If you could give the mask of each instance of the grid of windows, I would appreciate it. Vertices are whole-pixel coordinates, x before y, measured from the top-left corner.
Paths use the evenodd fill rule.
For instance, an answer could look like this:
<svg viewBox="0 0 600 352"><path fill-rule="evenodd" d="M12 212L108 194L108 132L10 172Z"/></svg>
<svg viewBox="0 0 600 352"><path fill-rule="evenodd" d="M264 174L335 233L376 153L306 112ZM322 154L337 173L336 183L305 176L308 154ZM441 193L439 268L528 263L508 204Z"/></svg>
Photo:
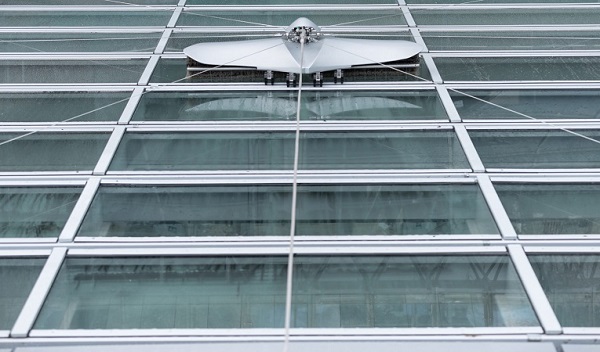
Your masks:
<svg viewBox="0 0 600 352"><path fill-rule="evenodd" d="M600 262L600 103L600 4L591 2L412 0L295 1L265 0L250 4L240 0L85 0L0 1L0 347L34 352L40 343L105 344L120 339L142 345L153 338L182 342L181 336L216 343L253 342L258 351L280 350L283 342L299 350L318 340L352 351L346 342L358 339L383 352L391 348L384 341L469 341L476 335L488 340L555 342L507 346L513 350L554 351L568 341L590 342L600 333L597 267ZM421 45L420 66L409 71L379 65L346 72L344 85L326 75L324 87L313 87L308 74L302 87L287 87L282 77L265 87L262 72L222 70L188 71L183 48L195 43L274 37L298 17L307 17L322 27L324 35L358 38L411 40Z"/></svg>

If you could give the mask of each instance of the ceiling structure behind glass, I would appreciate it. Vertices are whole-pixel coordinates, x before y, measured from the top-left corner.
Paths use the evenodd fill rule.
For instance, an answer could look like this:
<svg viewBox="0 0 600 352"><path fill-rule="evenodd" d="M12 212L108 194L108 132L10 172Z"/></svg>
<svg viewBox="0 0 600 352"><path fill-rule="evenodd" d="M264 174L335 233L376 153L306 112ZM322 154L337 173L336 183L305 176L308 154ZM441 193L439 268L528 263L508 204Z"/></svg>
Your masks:
<svg viewBox="0 0 600 352"><path fill-rule="evenodd" d="M42 346L71 352L115 345L114 352L158 343L198 343L198 350L273 351L325 350L376 351L433 350L462 351L567 352L576 347L596 349L600 329L597 272L600 249L599 187L600 181L600 1L306 0L295 2L226 0L0 0L0 351L30 352ZM269 48L246 52L247 41L260 40L309 51L333 38L382 41L378 50L345 44L326 59L360 58L364 64L302 75L238 63L243 58L276 56ZM188 59L184 50L195 43L232 44L233 58L210 64ZM303 16L322 28L305 46L289 41L288 25ZM399 45L399 39L420 47L419 55L379 63L378 55ZM209 53L220 56L218 45Z"/></svg>

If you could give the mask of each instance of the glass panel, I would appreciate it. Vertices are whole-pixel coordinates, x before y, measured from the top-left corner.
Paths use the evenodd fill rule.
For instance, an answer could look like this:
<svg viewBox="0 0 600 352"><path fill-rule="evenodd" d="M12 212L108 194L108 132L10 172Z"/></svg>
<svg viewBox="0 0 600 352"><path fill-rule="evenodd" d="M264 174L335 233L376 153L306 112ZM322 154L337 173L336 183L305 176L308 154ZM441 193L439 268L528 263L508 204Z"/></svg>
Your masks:
<svg viewBox="0 0 600 352"><path fill-rule="evenodd" d="M471 2L466 2L463 0L406 0L406 4L468 4ZM545 4L550 2L547 0L478 0L475 4L483 4L512 3L541 3ZM552 0L551 3L595 3L600 2L599 0Z"/></svg>
<svg viewBox="0 0 600 352"><path fill-rule="evenodd" d="M147 328L154 329L181 328L283 328L287 257L209 257L197 258L139 257L135 258L67 258L63 265L35 324L35 329L134 329Z"/></svg>
<svg viewBox="0 0 600 352"><path fill-rule="evenodd" d="M129 99L131 92L57 92L51 93L41 92L39 93L0 93L0 121L5 122L51 122L64 121L71 122L94 121L117 121Z"/></svg>
<svg viewBox="0 0 600 352"><path fill-rule="evenodd" d="M522 234L600 234L600 205L598 201L600 197L600 185L590 184L496 184L496 189L499 196L517 233Z"/></svg>
<svg viewBox="0 0 600 352"><path fill-rule="evenodd" d="M435 58L436 65L444 81L523 81L530 80L535 81L546 80L600 80L600 58L596 57L523 57L519 58L511 57L499 58Z"/></svg>
<svg viewBox="0 0 600 352"><path fill-rule="evenodd" d="M82 5L108 5L112 6L125 5L176 5L179 0L138 0L116 1L111 1L107 4L107 0L0 0L0 5L74 5L78 6Z"/></svg>
<svg viewBox="0 0 600 352"><path fill-rule="evenodd" d="M527 169L544 168L600 168L600 144L586 139L580 136L574 135L564 131L553 131L535 130L529 131L508 130L504 131L470 131L471 138L485 166L489 168L523 168ZM574 132L600 141L599 131L581 130Z"/></svg>
<svg viewBox="0 0 600 352"><path fill-rule="evenodd" d="M372 132L309 132L301 134L299 169L454 169L466 169L470 168L459 142L453 131L376 131Z"/></svg>
<svg viewBox="0 0 600 352"><path fill-rule="evenodd" d="M293 327L345 328L366 327L477 327L538 326L537 320L512 264L506 256L372 256L314 257L298 256L295 261L293 306L294 314Z"/></svg>
<svg viewBox="0 0 600 352"><path fill-rule="evenodd" d="M600 259L598 255L577 254L579 255L530 255L529 258L541 284L561 325L571 327L600 327L600 302L598 292L600 285L600 274L597 269Z"/></svg>
<svg viewBox="0 0 600 352"><path fill-rule="evenodd" d="M125 187L101 187L94 200L79 231L79 236L122 236L126 237L179 236L282 236L290 234L291 194L291 186L250 186Z"/></svg>
<svg viewBox="0 0 600 352"><path fill-rule="evenodd" d="M0 52L36 52L34 53L51 52L154 52L162 33L0 33Z"/></svg>
<svg viewBox="0 0 600 352"><path fill-rule="evenodd" d="M35 60L16 60L0 61L0 83L16 84L27 83L137 83L146 66L148 60L144 59L133 59L129 60L105 60L101 61L91 60L49 60L45 61Z"/></svg>
<svg viewBox="0 0 600 352"><path fill-rule="evenodd" d="M294 145L294 134L290 132L234 133L219 132L205 133L199 132L191 133L127 133L120 144L109 170L130 170L134 171L155 170L237 170L291 169L293 163ZM451 131L439 131L395 132L318 132L302 133L300 145L300 155L299 168L304 169L401 169L470 168L455 134Z"/></svg>
<svg viewBox="0 0 600 352"><path fill-rule="evenodd" d="M427 46L430 51L438 50L440 51L471 50L477 51L484 50L596 50L600 49L600 32L596 31L535 31L530 30L526 31L501 31L443 32L420 32Z"/></svg>
<svg viewBox="0 0 600 352"><path fill-rule="evenodd" d="M252 70L223 70L213 69L196 72L188 72L187 69L186 59L163 59L158 62L149 82L156 83L231 83L249 82L264 83L264 71ZM345 82L358 82L362 81L375 82L383 81L390 82L407 81L416 82L431 81L431 76L424 61L422 59L419 67L413 68L409 71L410 75L384 67L380 68L360 68L344 70L344 78ZM274 72L275 85L285 85L285 73L279 72ZM328 71L323 73L325 83L330 84L333 82L333 71ZM312 75L306 74L303 78L304 86L312 86Z"/></svg>
<svg viewBox="0 0 600 352"><path fill-rule="evenodd" d="M440 10L411 11L417 25L440 25L444 26L453 25L549 25L574 24L600 24L600 9L596 8L587 8L583 9L569 8L547 9L542 8L528 9L497 8L492 10L485 9L451 10L446 9Z"/></svg>
<svg viewBox="0 0 600 352"><path fill-rule="evenodd" d="M151 92L144 95L133 117L133 121L190 121L213 120L219 121L228 120L296 120L297 92L267 91L245 92L219 91L217 92ZM301 116L302 120L395 120L448 119L435 91L303 91Z"/></svg>
<svg viewBox="0 0 600 352"><path fill-rule="evenodd" d="M12 187L10 188L0 188L0 223L0 238L45 237L58 237L78 199L82 188L68 187Z"/></svg>
<svg viewBox="0 0 600 352"><path fill-rule="evenodd" d="M296 5L306 5L311 4L320 5L324 3L337 5L360 4L392 4L396 5L398 4L397 0L325 0L327 1L319 0L298 0L293 3ZM249 2L242 0L187 0L185 5L247 5ZM251 5L290 5L289 1L283 0L259 0Z"/></svg>
<svg viewBox="0 0 600 352"><path fill-rule="evenodd" d="M0 143L6 143L0 145L0 171L4 172L13 171L80 171L93 170L100 156L109 137L110 133L106 132L80 133L57 133L37 132L32 135L30 131L19 134L0 133Z"/></svg>
<svg viewBox="0 0 600 352"><path fill-rule="evenodd" d="M249 25L260 26L279 26L286 27L300 17L307 17L319 26L341 26L346 25L375 26L406 25L404 17L400 9L396 8L389 8L382 10L346 10L342 11L316 10L309 9L305 10L266 10L258 11L254 10L236 11L184 11L179 18L176 26L245 26Z"/></svg>
<svg viewBox="0 0 600 352"><path fill-rule="evenodd" d="M234 170L238 169L253 170L276 169L291 169L293 165L294 151L294 132L272 132L242 133L213 132L206 133L126 133L122 140L110 166L110 170L146 171L155 170Z"/></svg>
<svg viewBox="0 0 600 352"><path fill-rule="evenodd" d="M0 258L0 294L0 330L10 330L15 322L41 270L45 260L41 259L21 258Z"/></svg>
<svg viewBox="0 0 600 352"><path fill-rule="evenodd" d="M508 109L527 115L536 119L600 119L600 108L597 103L600 98L600 92L592 90L479 90L473 91L467 90L462 94L453 91L449 92L459 113L463 119L518 119L524 121L536 121L510 111ZM464 94L470 95L488 102L488 103L470 97ZM502 109L496 106L507 108Z"/></svg>
<svg viewBox="0 0 600 352"><path fill-rule="evenodd" d="M315 186L298 186L298 206L296 235L383 235L494 234L498 232L484 199L478 187L473 184L433 185L373 185Z"/></svg>
<svg viewBox="0 0 600 352"><path fill-rule="evenodd" d="M119 26L166 26L170 19L173 12L163 10L161 11L42 11L6 11L0 12L0 21L3 27L58 27Z"/></svg>

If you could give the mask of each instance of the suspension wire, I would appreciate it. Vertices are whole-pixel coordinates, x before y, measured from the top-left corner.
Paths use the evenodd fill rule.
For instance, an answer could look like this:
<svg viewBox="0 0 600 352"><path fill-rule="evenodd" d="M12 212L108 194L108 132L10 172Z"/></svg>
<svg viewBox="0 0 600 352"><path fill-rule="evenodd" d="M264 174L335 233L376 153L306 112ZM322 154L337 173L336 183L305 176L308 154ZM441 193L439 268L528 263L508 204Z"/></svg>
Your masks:
<svg viewBox="0 0 600 352"><path fill-rule="evenodd" d="M254 25L258 25L264 27L276 28L284 30L285 26L280 26L263 23L257 22L247 21L219 16L202 14L200 13L186 11L182 14L186 14L198 16L209 18L219 19L241 23Z"/></svg>
<svg viewBox="0 0 600 352"><path fill-rule="evenodd" d="M497 104L492 102L472 95L457 89L446 87L449 90L462 95L479 101L504 110L532 120L541 124L547 125L563 131L575 136L580 137L595 143L600 144L600 140L595 139L550 122L538 119L534 117L517 111ZM429 83L435 83L435 82L399 69L381 62L376 61L353 52L325 43L323 44L358 57L372 62L373 63L407 75Z"/></svg>
<svg viewBox="0 0 600 352"><path fill-rule="evenodd" d="M60 121L55 122L47 126L34 130L4 141L0 142L0 146L4 145L43 131L53 128L59 124L69 122L78 118L104 109L129 100L133 98L138 98L151 91L145 90L138 94L130 96L94 109ZM166 84L172 84L180 82L219 68L225 66L234 62L271 49L280 45L284 45L283 42L243 56L216 66L211 67L193 74L168 83Z"/></svg>
<svg viewBox="0 0 600 352"><path fill-rule="evenodd" d="M303 30L300 41L301 46L300 55L300 66L299 83L297 103L295 136L293 174L292 187L291 221L290 230L289 249L287 267L286 297L285 308L284 343L283 352L289 352L290 329L291 325L293 277L294 251L294 242L296 223L297 193L297 179L299 159L300 124L301 102L303 75L302 69L303 67L305 41L307 40L305 30Z"/></svg>

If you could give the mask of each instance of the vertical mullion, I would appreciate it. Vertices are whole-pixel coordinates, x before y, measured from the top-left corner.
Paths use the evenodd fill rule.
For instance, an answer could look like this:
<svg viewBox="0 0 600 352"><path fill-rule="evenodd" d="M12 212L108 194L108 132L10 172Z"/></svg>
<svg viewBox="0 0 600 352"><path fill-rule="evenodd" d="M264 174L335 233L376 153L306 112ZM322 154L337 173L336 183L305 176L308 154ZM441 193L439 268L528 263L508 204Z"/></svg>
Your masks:
<svg viewBox="0 0 600 352"><path fill-rule="evenodd" d="M503 238L504 239L512 240L517 239L517 235L507 214L498 196L488 175L483 175L481 174L477 176L478 183L494 219Z"/></svg>
<svg viewBox="0 0 600 352"><path fill-rule="evenodd" d="M125 126L116 126L113 131L102 153L96 166L93 171L93 175L103 175L105 174L125 132Z"/></svg>
<svg viewBox="0 0 600 352"><path fill-rule="evenodd" d="M513 263L531 303L540 323L546 334L562 334L562 328L538 279L521 245L508 245L508 251Z"/></svg>
<svg viewBox="0 0 600 352"><path fill-rule="evenodd" d="M465 154L474 173L475 172L485 172L485 168L469 135L465 127L460 124L454 125L454 130Z"/></svg>
<svg viewBox="0 0 600 352"><path fill-rule="evenodd" d="M59 242L72 242L92 201L100 184L100 177L91 177L86 184L71 214L65 224L58 239Z"/></svg>
<svg viewBox="0 0 600 352"><path fill-rule="evenodd" d="M52 251L45 264L15 323L10 334L11 337L27 337L34 324L37 317L49 292L57 274L67 253L67 249L63 247L55 247Z"/></svg>

